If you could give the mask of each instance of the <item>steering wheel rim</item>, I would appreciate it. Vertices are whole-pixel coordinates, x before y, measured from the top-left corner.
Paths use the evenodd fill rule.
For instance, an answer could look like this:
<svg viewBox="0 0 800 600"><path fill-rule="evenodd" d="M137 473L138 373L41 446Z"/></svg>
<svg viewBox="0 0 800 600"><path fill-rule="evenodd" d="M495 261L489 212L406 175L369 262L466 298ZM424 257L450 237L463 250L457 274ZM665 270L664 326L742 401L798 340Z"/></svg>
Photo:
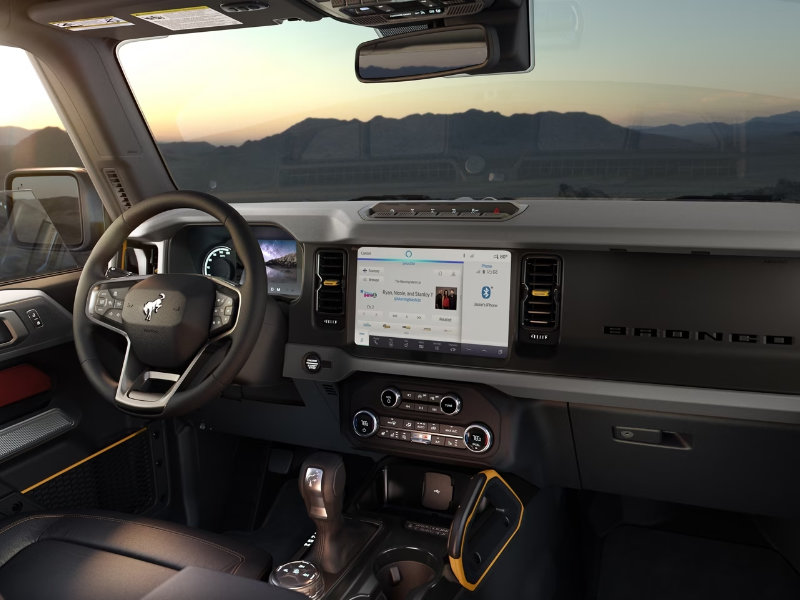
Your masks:
<svg viewBox="0 0 800 600"><path fill-rule="evenodd" d="M260 334L268 297L268 288L261 250L247 222L235 209L213 196L199 192L177 191L155 196L139 203L119 216L104 233L91 252L79 279L73 310L73 330L76 349L82 368L95 389L122 410L144 416L171 416L191 411L219 395L234 378L248 358ZM134 287L144 280L157 284L159 275L106 280L108 264L134 229L155 215L174 209L196 209L216 218L227 230L247 275L241 284L232 284L202 275L196 277L212 280L217 289L230 296L238 295L230 328L219 335L213 335L210 318L208 341L202 347L168 394L160 394L157 400L135 399L121 385L131 376L125 372L147 365L147 361L133 354L127 328L131 319L120 321L121 326L98 317L94 308L97 292L111 283L128 282ZM116 379L106 371L101 362L91 335L93 325L101 325L126 337L128 344L120 378ZM212 343L223 356L196 385L181 389L188 381L187 376ZM141 308L128 303L126 317L139 313ZM140 318L149 321L145 310ZM218 350L224 344L227 349Z"/></svg>

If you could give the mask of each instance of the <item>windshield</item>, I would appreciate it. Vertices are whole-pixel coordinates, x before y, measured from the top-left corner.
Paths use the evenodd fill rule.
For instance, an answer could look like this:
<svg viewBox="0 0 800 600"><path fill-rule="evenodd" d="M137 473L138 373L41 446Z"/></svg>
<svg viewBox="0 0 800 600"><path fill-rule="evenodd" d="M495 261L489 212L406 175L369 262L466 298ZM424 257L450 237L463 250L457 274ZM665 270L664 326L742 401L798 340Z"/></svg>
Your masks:
<svg viewBox="0 0 800 600"><path fill-rule="evenodd" d="M795 60L800 54L800 1L774 0L581 1L535 1L533 15L535 68L528 73L453 77L412 82L368 84L357 82L353 64L357 44L377 37L376 31L327 19L316 22L287 22L276 26L178 35L128 43L118 48L120 62L178 187L206 191L230 201L341 200L367 196L395 195L439 198L596 197L633 198L707 197L733 200L800 201L800 83Z"/></svg>

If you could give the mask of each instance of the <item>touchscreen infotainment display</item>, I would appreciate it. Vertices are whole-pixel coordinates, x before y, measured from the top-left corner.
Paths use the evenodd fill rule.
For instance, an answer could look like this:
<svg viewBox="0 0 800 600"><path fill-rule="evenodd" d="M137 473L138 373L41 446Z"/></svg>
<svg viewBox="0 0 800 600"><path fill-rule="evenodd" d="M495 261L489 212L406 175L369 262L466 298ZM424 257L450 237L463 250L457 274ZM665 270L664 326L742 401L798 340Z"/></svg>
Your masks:
<svg viewBox="0 0 800 600"><path fill-rule="evenodd" d="M387 349L410 350L502 358L508 356L509 332L511 257L508 250L483 250L363 247L358 249L356 299L355 341L357 345Z"/></svg>

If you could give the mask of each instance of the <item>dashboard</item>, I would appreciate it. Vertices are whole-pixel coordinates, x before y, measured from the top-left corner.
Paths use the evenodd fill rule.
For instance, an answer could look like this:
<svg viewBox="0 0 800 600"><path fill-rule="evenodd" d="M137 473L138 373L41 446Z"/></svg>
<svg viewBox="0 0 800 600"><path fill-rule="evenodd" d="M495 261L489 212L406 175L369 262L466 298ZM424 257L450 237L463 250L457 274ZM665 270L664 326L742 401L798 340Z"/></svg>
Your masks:
<svg viewBox="0 0 800 600"><path fill-rule="evenodd" d="M274 381L245 383L197 416L219 430L330 449L386 454L505 469L540 485L560 485L777 514L793 510L800 497L786 459L787 449L800 444L800 376L800 321L794 317L800 301L800 236L789 227L792 206L734 204L562 200L515 200L514 205L442 212L441 205L393 211L385 201L377 213L372 202L244 204L237 207L252 224L256 238L279 248L264 258L296 252L295 286L271 290L282 326L263 332L265 352L253 356L252 373L275 365L294 392L276 400ZM156 217L132 235L158 247L160 268L200 272L232 257L216 249L227 245L225 232L200 213L185 210L177 219ZM775 493L734 492L744 476Z"/></svg>

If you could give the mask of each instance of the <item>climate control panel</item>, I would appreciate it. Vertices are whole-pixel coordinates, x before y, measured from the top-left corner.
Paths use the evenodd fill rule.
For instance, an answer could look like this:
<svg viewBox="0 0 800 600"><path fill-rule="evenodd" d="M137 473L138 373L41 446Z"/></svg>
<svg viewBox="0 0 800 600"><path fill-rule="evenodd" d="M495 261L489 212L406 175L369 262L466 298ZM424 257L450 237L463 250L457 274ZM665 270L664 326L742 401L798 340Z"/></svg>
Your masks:
<svg viewBox="0 0 800 600"><path fill-rule="evenodd" d="M442 394L436 392L413 390L401 390L395 387L387 387L382 390L380 395L381 405L385 408L398 408L402 410L420 413L439 414L452 416L458 414L461 410L461 398L455 393L451 392Z"/></svg>
<svg viewBox="0 0 800 600"><path fill-rule="evenodd" d="M348 419L346 427L358 445L373 446L385 451L406 454L425 453L429 456L435 452L469 460L470 456L491 456L497 444L500 420L498 411L490 400L474 388L445 382L397 381L386 382L377 378L364 378L345 390L343 410Z"/></svg>

